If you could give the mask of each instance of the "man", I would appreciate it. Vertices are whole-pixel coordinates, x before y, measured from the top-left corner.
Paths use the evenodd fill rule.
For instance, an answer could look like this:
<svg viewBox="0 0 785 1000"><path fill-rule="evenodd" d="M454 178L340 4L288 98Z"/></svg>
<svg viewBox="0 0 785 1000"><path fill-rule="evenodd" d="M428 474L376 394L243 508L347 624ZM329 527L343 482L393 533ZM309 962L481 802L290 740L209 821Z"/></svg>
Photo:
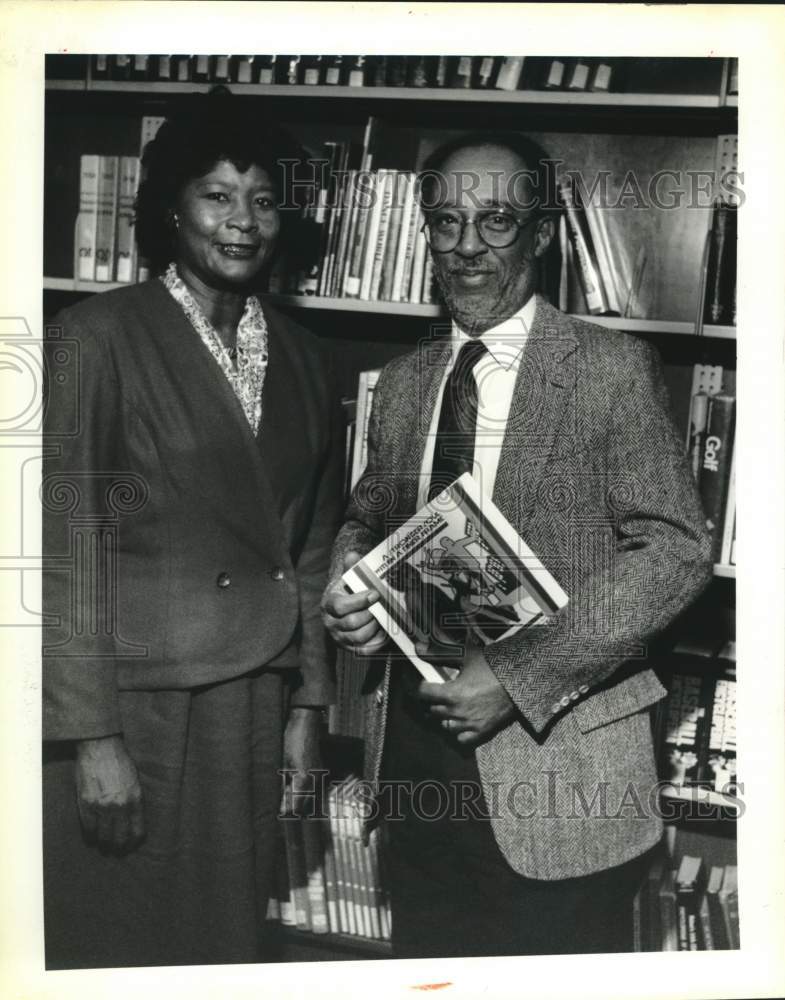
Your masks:
<svg viewBox="0 0 785 1000"><path fill-rule="evenodd" d="M642 341L567 317L537 295L538 274L555 229L542 153L525 139L486 134L455 141L432 155L423 174L422 197L433 267L453 322L451 340L427 345L385 367L375 390L369 433L367 470L356 488L334 550L332 581L323 599L324 622L337 642L361 655L375 654L366 745L368 773L388 819L394 953L402 957L623 951L631 949L632 897L661 831L648 709L665 693L643 658L646 643L694 599L710 578L709 546L697 495L672 423L655 353ZM377 661L389 648L369 610L378 593L346 594L339 575L442 486L467 469L559 581L571 600L557 618L485 647L465 646L457 679L441 685L416 682L412 666L388 654L383 677Z"/></svg>

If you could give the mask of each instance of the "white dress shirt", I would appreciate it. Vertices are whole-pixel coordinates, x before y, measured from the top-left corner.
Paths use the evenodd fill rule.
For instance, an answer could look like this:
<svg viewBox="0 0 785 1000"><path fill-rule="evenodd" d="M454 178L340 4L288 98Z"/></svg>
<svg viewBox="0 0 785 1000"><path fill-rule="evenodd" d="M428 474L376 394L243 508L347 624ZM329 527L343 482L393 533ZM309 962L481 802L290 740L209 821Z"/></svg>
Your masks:
<svg viewBox="0 0 785 1000"><path fill-rule="evenodd" d="M478 388L478 409L473 468L473 474L484 494L490 498L493 492L501 449L505 434L510 407L526 340L535 315L535 298L533 295L516 314L486 331L479 338L489 351L478 361L473 370ZM444 388L462 345L471 338L453 322L451 359L442 376L423 456L418 497L418 508L426 504Z"/></svg>

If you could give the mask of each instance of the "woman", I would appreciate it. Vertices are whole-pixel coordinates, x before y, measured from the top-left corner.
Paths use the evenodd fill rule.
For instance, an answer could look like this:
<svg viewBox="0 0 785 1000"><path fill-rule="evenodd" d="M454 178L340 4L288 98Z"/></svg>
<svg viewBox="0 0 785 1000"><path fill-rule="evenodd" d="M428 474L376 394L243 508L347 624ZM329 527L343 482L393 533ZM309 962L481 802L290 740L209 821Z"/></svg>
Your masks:
<svg viewBox="0 0 785 1000"><path fill-rule="evenodd" d="M164 124L145 154L146 177L137 200L137 234L141 250L162 273L149 282L99 295L59 314L51 343L46 442L54 446L43 483L45 554L51 559L44 586L45 609L58 623L44 630L44 818L46 947L48 968L256 961L274 859L274 831L281 795L280 767L293 769L297 792L317 765L320 712L333 695L318 607L341 505L339 420L316 338L251 295L276 246L285 191L278 162L279 133L234 110L231 97L211 98ZM73 362L60 378L64 349Z"/></svg>

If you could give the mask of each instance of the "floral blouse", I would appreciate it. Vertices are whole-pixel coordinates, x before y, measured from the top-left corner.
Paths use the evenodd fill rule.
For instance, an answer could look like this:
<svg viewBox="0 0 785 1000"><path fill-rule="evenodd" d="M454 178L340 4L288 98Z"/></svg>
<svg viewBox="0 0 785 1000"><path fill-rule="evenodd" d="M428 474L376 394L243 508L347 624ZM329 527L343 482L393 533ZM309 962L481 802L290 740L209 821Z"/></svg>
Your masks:
<svg viewBox="0 0 785 1000"><path fill-rule="evenodd" d="M162 282L181 307L193 327L225 375L242 407L254 434L258 432L262 416L262 391L268 363L268 334L266 322L258 299L254 296L248 296L237 330L236 353L236 367L231 355L178 274L175 263L170 263L166 272L161 278Z"/></svg>

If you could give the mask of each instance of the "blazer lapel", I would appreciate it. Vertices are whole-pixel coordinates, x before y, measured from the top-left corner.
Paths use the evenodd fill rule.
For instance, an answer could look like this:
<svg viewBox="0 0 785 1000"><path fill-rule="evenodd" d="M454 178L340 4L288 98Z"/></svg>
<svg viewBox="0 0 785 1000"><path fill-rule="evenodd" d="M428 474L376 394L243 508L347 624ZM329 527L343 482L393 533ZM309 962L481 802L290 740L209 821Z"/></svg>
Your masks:
<svg viewBox="0 0 785 1000"><path fill-rule="evenodd" d="M256 438L231 385L179 306L159 281L154 286L161 299L163 314L169 311L171 322L163 325L166 332L162 340L169 342L171 355L177 359L171 375L184 384L183 391L190 398L204 398L197 395L202 391L210 394L212 404L219 404L220 410L236 429L240 464L245 464L255 490L252 494L254 511L265 513L263 517L256 517L256 535L263 525L268 544L277 551L281 544L282 534L271 521L278 509ZM210 435L209 420L205 406L194 406L194 419L206 423L205 434ZM204 481L197 479L204 489L210 489L211 477L204 477ZM238 460L233 451L224 458L236 465ZM250 498L236 496L239 512L242 499ZM265 391L271 374L268 369L265 385Z"/></svg>
<svg viewBox="0 0 785 1000"><path fill-rule="evenodd" d="M577 342L565 328L564 316L538 295L534 321L526 342L511 405L492 498L502 512L518 530L530 519L538 487L546 471L547 460L554 447L565 416L571 410L576 376Z"/></svg>

